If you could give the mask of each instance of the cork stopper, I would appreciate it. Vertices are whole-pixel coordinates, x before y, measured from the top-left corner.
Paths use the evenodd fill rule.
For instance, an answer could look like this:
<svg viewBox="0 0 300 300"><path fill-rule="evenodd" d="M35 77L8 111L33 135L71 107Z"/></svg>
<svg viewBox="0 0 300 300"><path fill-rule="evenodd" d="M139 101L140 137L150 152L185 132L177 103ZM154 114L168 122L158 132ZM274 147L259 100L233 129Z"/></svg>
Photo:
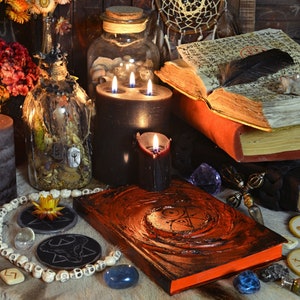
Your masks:
<svg viewBox="0 0 300 300"><path fill-rule="evenodd" d="M143 9L137 7L129 6L113 6L108 8L107 8L105 12L107 17L120 20L135 20L139 19L143 17Z"/></svg>
<svg viewBox="0 0 300 300"><path fill-rule="evenodd" d="M113 6L107 8L105 12L102 16L103 23L103 27L104 31L116 34L137 33L139 33L145 30L147 21L147 18L145 17L143 9L137 7L131 6Z"/></svg>

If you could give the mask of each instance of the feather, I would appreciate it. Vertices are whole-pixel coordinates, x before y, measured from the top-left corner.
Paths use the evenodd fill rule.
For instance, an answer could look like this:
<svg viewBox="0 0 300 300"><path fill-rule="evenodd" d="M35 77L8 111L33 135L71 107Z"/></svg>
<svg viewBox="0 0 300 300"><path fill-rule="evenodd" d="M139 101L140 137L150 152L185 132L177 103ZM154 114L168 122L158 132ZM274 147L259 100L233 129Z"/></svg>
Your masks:
<svg viewBox="0 0 300 300"><path fill-rule="evenodd" d="M219 66L220 72L220 76L219 80L222 87L230 86L238 84L247 83L255 81L259 78L276 72L294 63L292 57L286 52L282 51L278 49L271 49L254 55L249 56L245 58L232 61L225 65Z"/></svg>

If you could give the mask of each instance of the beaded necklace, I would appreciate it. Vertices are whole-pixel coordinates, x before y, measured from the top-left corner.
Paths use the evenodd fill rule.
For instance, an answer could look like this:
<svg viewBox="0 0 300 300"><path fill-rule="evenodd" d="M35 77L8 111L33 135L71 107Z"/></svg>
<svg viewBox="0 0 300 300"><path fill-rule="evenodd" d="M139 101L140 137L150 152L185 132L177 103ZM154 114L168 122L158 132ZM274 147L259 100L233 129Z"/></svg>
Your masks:
<svg viewBox="0 0 300 300"><path fill-rule="evenodd" d="M45 268L35 263L30 261L28 257L19 253L15 252L13 248L3 241L3 226L4 218L7 214L21 206L26 204L30 201L36 201L41 195L45 196L50 193L55 198L59 197L63 198L76 197L83 195L96 193L103 190L100 188L96 188L92 190L88 189L81 190L69 190L65 189L61 190L42 191L38 193L32 193L27 196L18 197L4 204L0 208L0 255L8 260L13 264L23 269L28 273L29 273L35 278L42 279L45 283L50 283L54 281L66 282L70 279L79 279L85 276L90 276L97 272L103 271L106 267L115 265L122 255L120 250L112 251L103 260L99 259L94 264L87 264L82 268L75 268L69 271L67 270L60 270L57 272L49 268Z"/></svg>

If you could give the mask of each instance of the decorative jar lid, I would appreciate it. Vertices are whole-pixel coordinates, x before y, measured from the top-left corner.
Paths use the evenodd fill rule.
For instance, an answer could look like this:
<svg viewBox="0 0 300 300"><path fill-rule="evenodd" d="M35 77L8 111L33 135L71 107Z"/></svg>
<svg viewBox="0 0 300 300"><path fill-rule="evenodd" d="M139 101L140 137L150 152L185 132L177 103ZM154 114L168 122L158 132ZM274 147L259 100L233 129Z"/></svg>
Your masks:
<svg viewBox="0 0 300 300"><path fill-rule="evenodd" d="M146 28L146 24L148 20L144 14L143 9L137 7L129 6L113 6L107 8L105 12L102 16L103 24L103 28L106 32L126 34L127 33L138 33L144 31Z"/></svg>

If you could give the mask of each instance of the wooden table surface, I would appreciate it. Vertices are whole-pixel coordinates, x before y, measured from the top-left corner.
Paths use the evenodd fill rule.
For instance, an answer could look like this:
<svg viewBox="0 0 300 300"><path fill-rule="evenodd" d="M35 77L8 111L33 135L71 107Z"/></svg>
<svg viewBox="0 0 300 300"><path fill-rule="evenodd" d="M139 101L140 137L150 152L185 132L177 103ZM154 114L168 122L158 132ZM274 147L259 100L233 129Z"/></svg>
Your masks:
<svg viewBox="0 0 300 300"><path fill-rule="evenodd" d="M0 299L6 300L11 299L29 300L46 299L82 299L86 300L93 299L110 300L108 299L119 300L139 300L166 299L181 300L216 299L220 300L245 299L259 299L263 300L270 299L274 300L291 299L300 299L296 295L282 288L277 283L267 283L261 282L261 288L259 292L251 295L242 295L235 290L232 284L234 276L229 277L200 287L191 289L172 296L168 295L158 286L149 279L143 272L139 270L140 279L137 285L128 289L120 290L115 290L107 287L103 279L103 273L96 273L90 277L85 277L81 279L73 279L64 283L56 282L46 284L42 280L33 278L30 274L23 272L25 276L25 281L19 284L10 286L0 280ZM265 225L271 229L283 235L290 235L287 225L290 218L297 213L277 212L262 208ZM110 245L102 238L100 234L81 218L79 216L78 224L67 232L84 234L93 238L99 242L102 247L103 257L111 250L119 245ZM3 234L5 242L13 246L13 239L19 227L16 220L19 209L5 217L4 222ZM18 195L26 195L31 192L36 191L28 184L25 166L20 166L17 171ZM34 246L30 249L23 253L32 261L38 263L35 257L35 250L39 241L45 239L45 235L37 234ZM1 257L0 260L0 270L13 267L9 261ZM118 263L131 263L124 255ZM217 197L223 199L228 191L224 191ZM97 183L92 182L93 188ZM241 210L245 209L241 206Z"/></svg>

